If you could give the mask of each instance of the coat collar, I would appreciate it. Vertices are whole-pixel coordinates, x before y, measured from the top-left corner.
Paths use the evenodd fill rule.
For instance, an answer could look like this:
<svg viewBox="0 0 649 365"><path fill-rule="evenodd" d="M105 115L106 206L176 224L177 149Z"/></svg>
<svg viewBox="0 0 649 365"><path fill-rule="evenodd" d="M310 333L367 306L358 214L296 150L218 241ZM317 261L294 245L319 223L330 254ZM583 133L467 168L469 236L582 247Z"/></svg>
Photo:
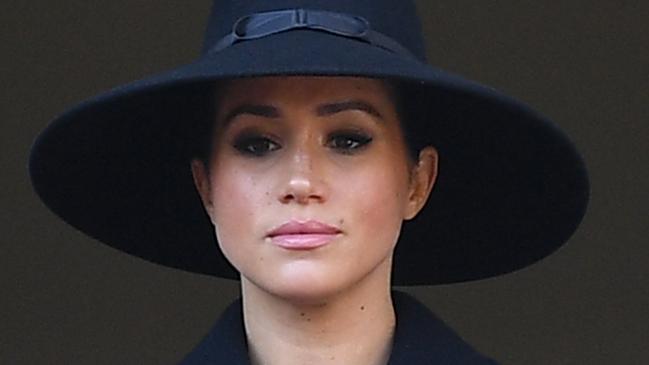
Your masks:
<svg viewBox="0 0 649 365"><path fill-rule="evenodd" d="M423 305L414 298L403 292L393 291L392 295L396 316L396 325L392 352L388 365L417 364L458 364L495 365L494 361L480 355ZM250 365L243 322L241 298L228 307L210 331L194 350L186 356L180 365L204 365L213 364Z"/></svg>

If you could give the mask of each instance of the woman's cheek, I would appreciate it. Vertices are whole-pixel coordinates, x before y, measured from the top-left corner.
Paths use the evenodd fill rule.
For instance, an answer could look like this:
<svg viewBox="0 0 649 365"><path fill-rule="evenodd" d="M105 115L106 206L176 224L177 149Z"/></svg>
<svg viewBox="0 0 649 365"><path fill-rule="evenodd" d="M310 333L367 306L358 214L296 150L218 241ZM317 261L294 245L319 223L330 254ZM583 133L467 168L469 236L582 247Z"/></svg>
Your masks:
<svg viewBox="0 0 649 365"><path fill-rule="evenodd" d="M254 213L259 211L262 202L257 191L260 187L253 177L235 168L218 172L213 180L212 189L215 205L215 212L213 221L219 243L226 256L234 255L246 250L245 241L254 238L256 234L255 223L257 219ZM233 246L237 246L237 250L232 250ZM225 175L229 178L219 178Z"/></svg>
<svg viewBox="0 0 649 365"><path fill-rule="evenodd" d="M403 183L395 174L399 169L391 169L383 167L379 167L371 171L367 171L367 175L355 178L354 188L348 187L348 191L353 192L351 196L353 200L349 206L351 208L355 207L356 220L362 228L363 233L366 238L391 246L395 243L398 236L402 221L401 210L402 212Z"/></svg>

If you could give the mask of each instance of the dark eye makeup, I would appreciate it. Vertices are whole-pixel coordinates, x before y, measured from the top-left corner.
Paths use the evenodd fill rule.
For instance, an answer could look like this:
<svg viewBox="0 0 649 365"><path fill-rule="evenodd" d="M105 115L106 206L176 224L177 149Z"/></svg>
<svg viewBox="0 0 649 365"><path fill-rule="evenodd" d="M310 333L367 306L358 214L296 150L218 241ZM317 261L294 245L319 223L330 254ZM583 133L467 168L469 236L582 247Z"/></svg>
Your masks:
<svg viewBox="0 0 649 365"><path fill-rule="evenodd" d="M238 152L245 156L252 157L263 157L281 148L280 143L276 142L274 138L262 133L250 132L245 132L235 138L232 145ZM331 133L327 138L326 146L339 153L347 155L351 155L359 152L371 143L373 139L370 135L364 132L355 130L344 130Z"/></svg>
<svg viewBox="0 0 649 365"><path fill-rule="evenodd" d="M328 138L328 145L332 148L344 154L353 154L367 145L372 141L372 137L363 132L355 131L343 131L334 133Z"/></svg>
<svg viewBox="0 0 649 365"><path fill-rule="evenodd" d="M269 137L262 134L257 134L248 132L241 135L236 138L232 146L241 154L252 157L262 157L280 148L281 146Z"/></svg>

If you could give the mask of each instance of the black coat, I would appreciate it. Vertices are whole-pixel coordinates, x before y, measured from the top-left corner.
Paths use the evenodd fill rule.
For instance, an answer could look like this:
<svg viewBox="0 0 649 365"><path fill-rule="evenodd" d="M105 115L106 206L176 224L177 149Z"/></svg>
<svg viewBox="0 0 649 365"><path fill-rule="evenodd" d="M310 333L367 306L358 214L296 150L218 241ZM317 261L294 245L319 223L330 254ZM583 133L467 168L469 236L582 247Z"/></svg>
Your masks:
<svg viewBox="0 0 649 365"><path fill-rule="evenodd" d="M496 365L496 362L481 355L473 349L423 305L410 296L402 292L393 291L392 295L396 316L396 326L392 351L388 365L447 364ZM186 356L180 365L204 365L211 364L234 365L250 365L243 322L241 300L239 299L230 305L210 331L194 350Z"/></svg>

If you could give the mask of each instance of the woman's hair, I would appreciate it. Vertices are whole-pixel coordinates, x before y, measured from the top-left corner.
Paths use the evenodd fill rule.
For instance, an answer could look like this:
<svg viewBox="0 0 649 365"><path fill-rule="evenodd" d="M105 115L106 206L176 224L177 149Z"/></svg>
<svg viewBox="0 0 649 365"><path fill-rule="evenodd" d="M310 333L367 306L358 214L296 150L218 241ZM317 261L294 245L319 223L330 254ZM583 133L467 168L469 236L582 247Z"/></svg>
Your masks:
<svg viewBox="0 0 649 365"><path fill-rule="evenodd" d="M384 81L396 110L400 124L407 150L408 163L414 163L418 160L419 152L426 145L417 139L418 134L414 127L418 123L415 123L413 118L417 118L419 114L417 111L417 103L415 95L409 92L411 89L407 83L390 80ZM190 151L191 157L200 160L208 169L213 145L214 134L216 125L215 117L219 102L219 90L222 90L227 81L220 81L211 84L211 92L208 93L210 99L203 101L207 104L202 114L204 117L197 120L194 129L195 133L190 138L190 143L193 147Z"/></svg>

